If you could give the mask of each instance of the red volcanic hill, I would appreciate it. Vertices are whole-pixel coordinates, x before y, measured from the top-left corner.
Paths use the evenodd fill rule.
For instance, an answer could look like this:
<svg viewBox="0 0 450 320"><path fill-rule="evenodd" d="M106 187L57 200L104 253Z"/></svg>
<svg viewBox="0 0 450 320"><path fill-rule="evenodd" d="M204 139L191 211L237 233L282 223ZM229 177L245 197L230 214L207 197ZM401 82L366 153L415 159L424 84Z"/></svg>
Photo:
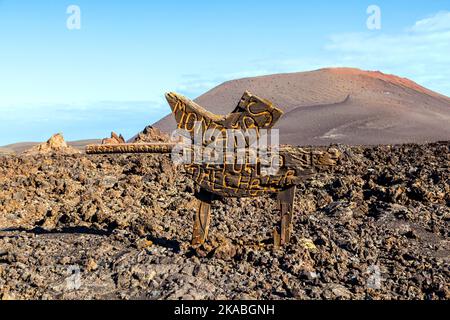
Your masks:
<svg viewBox="0 0 450 320"><path fill-rule="evenodd" d="M381 73L349 68L333 68L308 72L272 75L228 81L200 96L195 101L212 112L219 114L227 114L233 110L245 90L271 101L285 112L275 128L280 129L280 143L298 145L325 145L337 143L352 144L375 144L418 143L445 140L450 140L450 98L427 89L407 79ZM175 122L171 114L157 122L153 126L169 132L175 128Z"/></svg>

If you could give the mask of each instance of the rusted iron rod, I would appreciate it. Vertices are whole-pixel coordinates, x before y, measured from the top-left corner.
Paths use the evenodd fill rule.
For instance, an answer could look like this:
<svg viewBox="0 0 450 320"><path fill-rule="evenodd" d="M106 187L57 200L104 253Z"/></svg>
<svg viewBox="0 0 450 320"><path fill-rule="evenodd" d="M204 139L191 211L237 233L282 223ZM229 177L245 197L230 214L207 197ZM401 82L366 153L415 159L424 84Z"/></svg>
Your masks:
<svg viewBox="0 0 450 320"><path fill-rule="evenodd" d="M161 154L170 153L175 145L171 143L129 143L125 144L115 144L93 145L88 145L86 148L86 154L115 154L138 153L159 153Z"/></svg>

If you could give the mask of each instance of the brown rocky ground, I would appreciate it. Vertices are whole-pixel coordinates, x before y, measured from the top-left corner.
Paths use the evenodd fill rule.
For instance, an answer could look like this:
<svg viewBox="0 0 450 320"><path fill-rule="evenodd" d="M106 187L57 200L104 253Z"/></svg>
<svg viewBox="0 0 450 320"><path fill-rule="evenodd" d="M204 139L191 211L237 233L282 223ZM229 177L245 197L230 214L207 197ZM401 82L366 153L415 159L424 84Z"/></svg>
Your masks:
<svg viewBox="0 0 450 320"><path fill-rule="evenodd" d="M279 217L273 210L275 202L271 197L257 199L230 199L214 202L213 219L208 244L197 250L190 249L191 221L195 203L192 182L174 171L168 155L93 156L56 154L0 157L0 298L35 299L136 299L217 299L450 299L449 289L450 142L436 144L365 147L351 147L339 146L348 158L336 167L333 173L318 175L298 188L295 206L294 236L291 244L276 252L270 243L272 229Z"/></svg>

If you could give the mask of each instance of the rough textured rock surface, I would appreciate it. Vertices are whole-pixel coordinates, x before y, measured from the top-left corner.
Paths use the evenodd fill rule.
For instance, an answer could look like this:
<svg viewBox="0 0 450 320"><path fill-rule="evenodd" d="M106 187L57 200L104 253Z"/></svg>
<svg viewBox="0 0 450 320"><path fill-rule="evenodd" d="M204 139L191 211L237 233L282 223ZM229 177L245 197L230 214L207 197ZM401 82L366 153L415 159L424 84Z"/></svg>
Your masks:
<svg viewBox="0 0 450 320"><path fill-rule="evenodd" d="M127 143L121 134L119 135L114 132L111 132L111 136L110 138L106 138L102 140L102 144L118 144Z"/></svg>
<svg viewBox="0 0 450 320"><path fill-rule="evenodd" d="M147 126L144 130L130 140L129 142L133 142L137 143L142 142L142 143L163 142L168 142L170 141L170 137L168 133L163 132L158 128L150 126Z"/></svg>
<svg viewBox="0 0 450 320"><path fill-rule="evenodd" d="M75 154L80 153L80 151L68 145L64 139L63 134L59 133L52 136L47 142L39 144L24 152L23 154L26 155L44 154L53 153Z"/></svg>
<svg viewBox="0 0 450 320"><path fill-rule="evenodd" d="M449 287L450 142L436 144L365 147L336 146L347 156L331 173L317 175L297 188L293 240L285 249L273 251L272 228L279 220L272 197L252 199L229 199L214 202L212 222L208 244L195 250L190 247L192 218L196 203L193 196L194 184L174 169L168 155L93 156L53 153L22 157L0 156L0 299L104 299L250 299L254 298L283 299L450 299Z"/></svg>

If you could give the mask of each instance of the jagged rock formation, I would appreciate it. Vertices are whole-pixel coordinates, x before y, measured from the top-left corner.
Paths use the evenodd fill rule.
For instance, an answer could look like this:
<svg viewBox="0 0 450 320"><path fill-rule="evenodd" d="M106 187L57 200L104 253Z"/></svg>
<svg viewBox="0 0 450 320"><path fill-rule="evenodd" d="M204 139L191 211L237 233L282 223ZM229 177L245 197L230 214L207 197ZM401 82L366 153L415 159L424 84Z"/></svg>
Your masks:
<svg viewBox="0 0 450 320"><path fill-rule="evenodd" d="M118 135L114 132L111 132L111 136L110 138L106 138L102 140L102 144L119 144L126 143L126 142L122 135Z"/></svg>
<svg viewBox="0 0 450 320"><path fill-rule="evenodd" d="M23 155L30 155L43 154L54 153L75 154L80 153L80 151L68 145L64 139L63 134L59 133L52 136L47 142L39 144L24 152Z"/></svg>
<svg viewBox="0 0 450 320"><path fill-rule="evenodd" d="M129 142L140 143L140 142L144 143L155 142L168 142L170 141L170 137L168 133L163 132L158 128L150 126L147 126L144 130L130 140Z"/></svg>

